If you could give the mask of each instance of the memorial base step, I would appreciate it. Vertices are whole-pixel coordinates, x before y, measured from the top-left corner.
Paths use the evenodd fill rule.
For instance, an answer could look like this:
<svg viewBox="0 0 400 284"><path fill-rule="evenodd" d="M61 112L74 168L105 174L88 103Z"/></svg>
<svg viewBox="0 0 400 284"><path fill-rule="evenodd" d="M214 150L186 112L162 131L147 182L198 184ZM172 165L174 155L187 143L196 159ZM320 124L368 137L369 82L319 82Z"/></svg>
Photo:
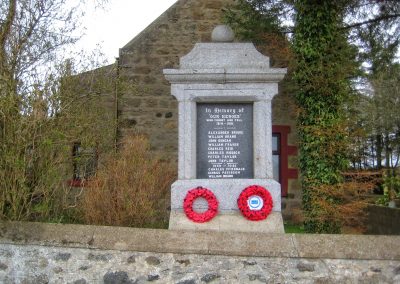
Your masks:
<svg viewBox="0 0 400 284"><path fill-rule="evenodd" d="M196 223L187 218L187 216L182 212L176 211L172 211L170 216L169 227L170 230L213 231L238 232L247 232L270 233L284 233L283 221L281 212L271 212L267 219L260 221L249 221L238 212L219 214L210 221L205 223Z"/></svg>

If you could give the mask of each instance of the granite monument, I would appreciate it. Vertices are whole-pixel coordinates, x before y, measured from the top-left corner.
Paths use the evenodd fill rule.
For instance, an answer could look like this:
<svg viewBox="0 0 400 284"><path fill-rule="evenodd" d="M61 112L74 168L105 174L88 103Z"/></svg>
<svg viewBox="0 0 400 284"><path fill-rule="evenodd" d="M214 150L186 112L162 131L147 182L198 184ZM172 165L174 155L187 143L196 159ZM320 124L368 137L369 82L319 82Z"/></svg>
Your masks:
<svg viewBox="0 0 400 284"><path fill-rule="evenodd" d="M175 230L204 230L283 233L283 224L281 212L281 199L280 184L273 180L272 159L272 141L271 100L278 92L278 83L286 75L286 69L278 68L270 68L269 58L258 52L252 43L241 43L233 42L234 38L233 32L228 26L220 25L215 28L212 34L212 43L197 43L191 52L180 59L180 69L164 69L165 78L171 83L171 93L179 102L179 142L178 179L171 187L171 212L169 228ZM262 221L250 221L241 214L238 207L238 197L245 188L255 185L264 188L269 192L273 202L272 212ZM184 213L183 206L185 198L191 190L200 187L210 190L218 201L218 213L212 220L202 223L193 222ZM207 202L200 197L193 205L193 209L201 213L209 207ZM251 203L261 199L256 197L248 201L251 210ZM254 210L258 210L256 205Z"/></svg>

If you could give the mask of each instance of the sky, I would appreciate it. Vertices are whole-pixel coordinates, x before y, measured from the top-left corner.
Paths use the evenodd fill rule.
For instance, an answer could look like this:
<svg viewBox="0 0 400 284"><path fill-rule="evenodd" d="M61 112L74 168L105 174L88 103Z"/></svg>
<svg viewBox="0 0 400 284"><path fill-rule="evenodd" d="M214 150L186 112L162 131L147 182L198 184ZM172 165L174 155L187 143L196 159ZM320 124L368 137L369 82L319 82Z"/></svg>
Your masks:
<svg viewBox="0 0 400 284"><path fill-rule="evenodd" d="M108 63L113 63L118 55L119 47L120 49L151 23L178 0L109 0L103 9L96 8L90 5L85 6L85 16L81 19L83 28L85 27L82 38L78 44L78 48L88 52L96 49L96 45L100 43L101 50L104 54Z"/></svg>
<svg viewBox="0 0 400 284"><path fill-rule="evenodd" d="M85 9L85 16L81 19L82 25L85 29L81 34L83 35L74 50L82 50L89 53L97 48L97 44L101 46L101 51L105 54L106 63L113 63L118 56L119 48L121 48L143 30L167 9L174 4L177 0L107 0L108 2L103 9L93 7L93 0L88 0Z"/></svg>

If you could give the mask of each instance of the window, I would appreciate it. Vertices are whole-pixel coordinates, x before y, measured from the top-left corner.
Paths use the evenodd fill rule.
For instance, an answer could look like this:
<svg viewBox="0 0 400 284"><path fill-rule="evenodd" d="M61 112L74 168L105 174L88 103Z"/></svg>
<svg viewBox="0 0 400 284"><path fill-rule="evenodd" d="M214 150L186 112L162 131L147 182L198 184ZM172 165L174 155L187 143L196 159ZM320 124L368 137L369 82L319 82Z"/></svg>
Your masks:
<svg viewBox="0 0 400 284"><path fill-rule="evenodd" d="M288 135L291 131L290 126L280 125L273 125L272 147L273 163L273 178L281 184L281 195L285 197L288 195L289 185L289 179L298 179L298 170L294 168L289 168L289 156L297 156L297 147L295 146L288 145Z"/></svg>
<svg viewBox="0 0 400 284"><path fill-rule="evenodd" d="M86 180L95 174L97 167L97 151L95 147L83 148L80 142L74 142L72 151L73 161L73 181L81 181Z"/></svg>
<svg viewBox="0 0 400 284"><path fill-rule="evenodd" d="M280 176L280 134L276 133L274 133L272 137L272 152L273 171L273 176L274 180L280 183L281 183Z"/></svg>

